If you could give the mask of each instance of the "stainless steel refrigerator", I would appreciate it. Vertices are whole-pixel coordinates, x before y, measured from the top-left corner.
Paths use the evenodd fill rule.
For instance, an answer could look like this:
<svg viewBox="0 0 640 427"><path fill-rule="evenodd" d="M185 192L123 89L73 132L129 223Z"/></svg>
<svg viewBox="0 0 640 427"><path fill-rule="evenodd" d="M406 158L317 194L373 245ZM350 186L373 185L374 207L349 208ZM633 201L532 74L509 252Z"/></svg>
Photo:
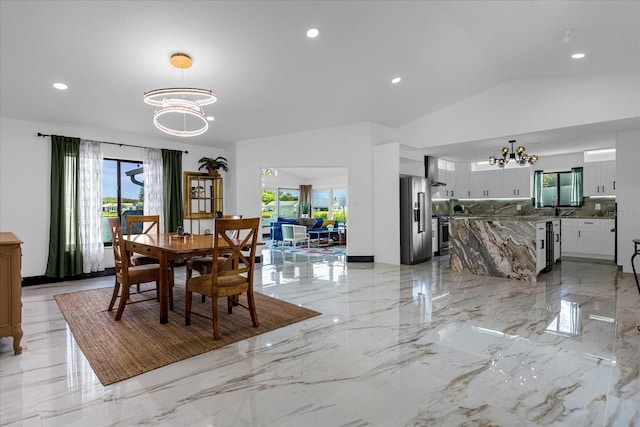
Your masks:
<svg viewBox="0 0 640 427"><path fill-rule="evenodd" d="M432 240L431 219L432 215L431 204L431 184L424 178L414 176L400 177L400 230L401 264L415 264L430 260L432 256Z"/></svg>

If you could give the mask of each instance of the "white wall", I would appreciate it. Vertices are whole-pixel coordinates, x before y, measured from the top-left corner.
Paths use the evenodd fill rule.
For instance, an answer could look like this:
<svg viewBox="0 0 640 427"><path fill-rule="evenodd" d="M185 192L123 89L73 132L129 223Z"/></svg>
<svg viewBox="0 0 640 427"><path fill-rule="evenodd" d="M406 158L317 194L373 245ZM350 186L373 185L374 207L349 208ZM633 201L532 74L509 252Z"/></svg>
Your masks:
<svg viewBox="0 0 640 427"><path fill-rule="evenodd" d="M400 265L400 214L399 177L400 173L399 154L399 143L388 143L374 146L373 161L374 168L373 185L375 189L373 202L374 222L374 229L375 261L379 262Z"/></svg>
<svg viewBox="0 0 640 427"><path fill-rule="evenodd" d="M0 120L0 230L13 232L23 240L22 275L26 277L40 276L45 273L48 255L50 211L50 138L37 137L37 133L52 134L109 142L179 150L188 150L190 154L183 154L183 171L198 171L198 159L204 156L227 156L225 150L192 146L179 142L174 143L146 138L114 131L47 124L16 120L3 117ZM143 161L142 149L102 144L105 157L109 157ZM105 266L113 266L113 258L109 248L105 248ZM225 205L228 196L233 194L229 189L229 183L225 178ZM229 165L233 171L233 163Z"/></svg>
<svg viewBox="0 0 640 427"><path fill-rule="evenodd" d="M640 159L640 131L620 133L617 135L616 150L617 182L616 188L617 212L618 259L617 263L623 267L623 272L632 272L630 260L633 252L633 246L632 239L640 239L640 168L638 168L638 159ZM640 268L640 259L636 257L636 269Z"/></svg>
<svg viewBox="0 0 640 427"><path fill-rule="evenodd" d="M347 184L347 173L345 168L337 167L325 167L323 168L303 168L300 172L304 175L305 171L309 171L314 177L303 176L291 173L284 168L271 168L278 171L277 177L274 175L262 176L263 188L269 188L273 189L280 188L288 188L297 189L301 184L312 185L314 189L346 188ZM320 178L315 176L320 174Z"/></svg>
<svg viewBox="0 0 640 427"><path fill-rule="evenodd" d="M578 153L573 153L561 155L541 157L536 163L530 167L532 176L533 175L533 171L542 170L550 172L557 171L566 171L574 167L580 167L584 166L584 156L582 151Z"/></svg>
<svg viewBox="0 0 640 427"><path fill-rule="evenodd" d="M352 125L264 138L240 141L235 144L237 163L235 171L237 202L236 211L248 216L252 215L260 216L261 204L260 200L261 188L261 167L266 166L277 168L296 167L339 167L347 169L348 211L348 256L374 256L373 239L372 165L371 126L367 122Z"/></svg>
<svg viewBox="0 0 640 427"><path fill-rule="evenodd" d="M403 144L412 145L432 146L491 138L635 117L640 116L640 103L637 98L640 91L640 74L636 73L579 76L560 78L510 80L397 129L395 133L396 140Z"/></svg>

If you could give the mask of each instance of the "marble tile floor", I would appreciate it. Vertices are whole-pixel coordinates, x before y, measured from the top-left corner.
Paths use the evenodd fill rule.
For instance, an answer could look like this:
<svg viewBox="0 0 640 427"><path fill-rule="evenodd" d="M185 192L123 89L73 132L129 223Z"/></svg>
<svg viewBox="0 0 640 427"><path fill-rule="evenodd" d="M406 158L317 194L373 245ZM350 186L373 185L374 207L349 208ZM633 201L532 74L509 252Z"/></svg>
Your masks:
<svg viewBox="0 0 640 427"><path fill-rule="evenodd" d="M414 266L345 263L344 257L307 257L265 252L264 262L257 272L256 291L318 310L323 315L105 387L98 381L70 332L52 296L65 292L113 285L112 277L23 288L23 355L13 356L11 338L0 339L0 426L125 426L137 424L159 426L620 426L640 426L640 320L640 299L632 275L622 274L611 264L564 261L533 283L450 272L447 256ZM177 282L184 281L184 269L177 269Z"/></svg>

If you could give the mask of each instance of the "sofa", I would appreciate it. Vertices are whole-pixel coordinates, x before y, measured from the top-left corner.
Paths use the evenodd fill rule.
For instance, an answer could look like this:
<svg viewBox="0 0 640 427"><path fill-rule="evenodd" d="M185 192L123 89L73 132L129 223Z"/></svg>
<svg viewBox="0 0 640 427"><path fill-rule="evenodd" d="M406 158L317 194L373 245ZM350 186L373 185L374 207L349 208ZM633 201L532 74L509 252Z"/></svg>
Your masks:
<svg viewBox="0 0 640 427"><path fill-rule="evenodd" d="M325 220L317 217L315 222L311 227L307 226L307 231L315 231L328 232L329 237L338 237L337 232L338 224L338 220ZM282 224L289 224L300 225L298 219L290 218L278 217L276 221L271 221L271 239L273 244L283 241L282 232ZM328 226L332 224L336 231L329 232Z"/></svg>

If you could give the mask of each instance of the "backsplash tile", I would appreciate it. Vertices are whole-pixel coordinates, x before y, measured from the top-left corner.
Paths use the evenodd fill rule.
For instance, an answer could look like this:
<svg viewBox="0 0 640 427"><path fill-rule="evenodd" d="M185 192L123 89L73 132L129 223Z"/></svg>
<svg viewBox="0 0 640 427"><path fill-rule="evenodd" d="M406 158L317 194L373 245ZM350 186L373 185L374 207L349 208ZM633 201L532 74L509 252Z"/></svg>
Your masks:
<svg viewBox="0 0 640 427"><path fill-rule="evenodd" d="M492 199L456 200L434 199L432 203L432 215L448 215L464 217L476 216L499 217L529 216L536 217L545 217L554 216L554 208L534 208L530 199ZM558 217L593 218L610 218L615 216L615 198L605 197L585 197L585 206L576 208L568 207L558 207ZM596 210L596 204L600 204L600 210ZM516 209L520 204L520 210Z"/></svg>

